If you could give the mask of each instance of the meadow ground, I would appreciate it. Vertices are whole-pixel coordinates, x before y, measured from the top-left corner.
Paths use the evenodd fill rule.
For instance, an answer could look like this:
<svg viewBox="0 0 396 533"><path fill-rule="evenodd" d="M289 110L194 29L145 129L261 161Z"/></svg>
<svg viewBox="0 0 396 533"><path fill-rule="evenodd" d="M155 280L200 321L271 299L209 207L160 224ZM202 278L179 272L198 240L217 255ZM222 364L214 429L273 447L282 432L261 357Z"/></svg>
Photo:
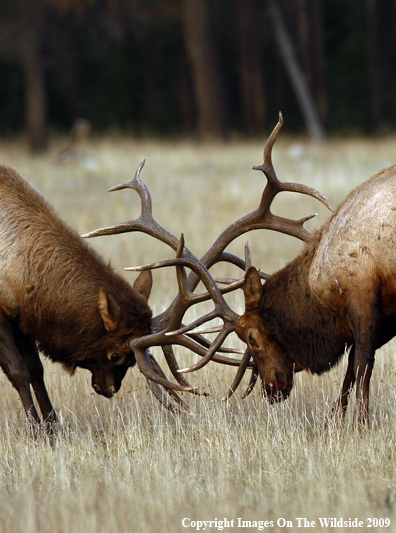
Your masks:
<svg viewBox="0 0 396 533"><path fill-rule="evenodd" d="M4 375L0 375L0 531L11 533L195 532L194 521L215 521L205 531L240 531L395 531L396 521L396 372L395 343L390 343L378 352L372 381L371 428L361 435L352 424L353 401L344 426L331 423L323 429L341 384L346 361L320 378L303 373L295 377L296 385L288 401L270 408L260 396L259 386L245 401L238 394L227 403L220 401L236 371L213 363L190 377L191 382L212 393L212 397L188 397L194 416L175 416L163 410L153 398L137 368L129 371L120 392L110 401L97 396L90 387L90 374L82 370L70 378L60 366L45 361L46 384L61 421L52 446L44 435L33 441L19 399ZM138 197L132 190L106 194L109 187L131 178L142 157L148 158L141 176L151 191L156 219L176 236L184 232L187 246L197 255L202 255L221 231L234 220L257 208L265 178L250 167L261 162L263 142L234 141L224 144L196 145L188 141L174 142L113 138L91 140L87 153L98 160L95 168L87 169L75 164L60 168L54 162L63 140L55 141L49 155L32 158L21 142L0 141L0 160L16 167L20 173L39 187L66 220L81 233L136 217L139 213ZM307 183L326 194L334 208L351 189L381 169L396 162L396 138L331 141L325 148L281 136L274 147L274 165L281 180ZM174 256L167 247L144 235L133 234L94 239L90 242L118 269ZM254 264L268 272L279 269L301 249L301 243L289 237L262 231L249 235ZM307 224L308 230L319 226L330 216L325 207L310 198L284 193L277 198L273 211L295 219L317 211L319 216ZM170 269L155 272L151 305L156 314L171 302L176 292L175 273ZM240 290L228 299L239 313L244 306ZM176 354L182 365L194 361L196 357L181 350ZM339 518L362 521L360 528L339 526ZM240 237L230 249L241 256L246 237ZM229 343L242 347L234 336ZM239 275L224 269L222 275ZM336 524L323 521L332 518L338 519ZM132 282L135 274L124 273Z"/></svg>

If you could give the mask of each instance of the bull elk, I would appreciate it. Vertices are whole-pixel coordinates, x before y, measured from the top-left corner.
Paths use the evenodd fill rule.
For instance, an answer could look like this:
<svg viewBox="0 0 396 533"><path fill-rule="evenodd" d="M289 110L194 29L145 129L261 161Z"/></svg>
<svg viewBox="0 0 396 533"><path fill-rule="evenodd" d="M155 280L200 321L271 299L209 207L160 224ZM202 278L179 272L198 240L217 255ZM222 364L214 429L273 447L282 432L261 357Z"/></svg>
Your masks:
<svg viewBox="0 0 396 533"><path fill-rule="evenodd" d="M261 283L257 271L252 267L247 270L244 283L245 311L236 326L236 333L247 345L247 352L251 355L260 375L264 394L272 401L288 397L293 385L294 373L305 370L318 374L328 371L339 362L345 352L345 346L349 347L348 365L337 407L344 416L351 390L356 382L357 410L357 423L362 424L368 423L369 388L374 362L375 351L396 335L396 265L395 242L396 212L396 166L385 169L352 191L323 227L309 236L302 230L296 235L293 221L285 221L282 226L274 219L271 223L270 203L275 195L284 189L284 184L278 181L271 160L271 149L282 123L281 119L265 147L263 164L256 168L264 172L269 182L262 198L268 203L266 216L271 229L294 235L305 241L305 247L297 258Z"/></svg>
<svg viewBox="0 0 396 533"><path fill-rule="evenodd" d="M274 216L270 210L271 202L278 193L285 190L312 195L329 207L327 199L300 184L283 183L278 180L271 159L272 148L283 121L281 116L265 147L263 164L252 168L263 171L268 181L259 208L253 215L237 222L243 224L245 232L258 227L254 217L260 217L260 226L297 237L306 243L301 254L279 271L270 276L262 283L258 272L253 266L247 269L244 282L245 312L235 324L235 331L248 347L234 382L226 397L231 395L239 384L251 356L254 366L247 394L252 389L259 374L262 384L263 394L272 402L287 398L292 390L294 373L305 370L318 374L328 371L340 361L347 347L349 348L348 365L336 411L344 416L351 390L356 382L357 422L361 425L368 423L369 388L374 362L375 351L396 335L396 258L395 249L396 205L396 166L385 169L352 191L323 227L311 235L302 227L306 220L294 221Z"/></svg>
<svg viewBox="0 0 396 533"><path fill-rule="evenodd" d="M167 334L180 327L185 311L197 302L212 298L221 305L223 296L204 268L190 252L191 261L198 263L192 266L208 287L208 293L193 297L185 285L183 267L178 266L180 292L173 305L158 317L153 318L148 302L152 284L152 272L141 272L132 287L119 275L70 227L63 221L39 191L8 166L0 165L0 365L20 396L24 409L36 422L40 422L30 389L31 385L43 418L49 425L57 419L46 389L38 349L52 361L61 363L68 373L73 374L78 366L92 372L92 386L97 393L110 398L117 392L128 369L137 363L155 396L169 409L189 412L188 404L175 391L184 390L199 394L177 371L178 367L170 344L181 344L202 356L208 353L211 358L215 351L234 351L220 348L221 339L213 346L201 335ZM167 380L161 368L148 349L152 345L162 345L168 363L180 383L175 384ZM176 249L180 248L180 241L158 225L153 219L148 222L149 232L154 232L158 227L163 239ZM151 196L141 181L137 187L143 201L144 223L148 221L151 210ZM239 361L217 354L213 360L237 366ZM176 400L176 405L161 391L159 384ZM135 180L125 185L134 187L138 181L138 172ZM182 253L189 252L181 242Z"/></svg>
<svg viewBox="0 0 396 533"><path fill-rule="evenodd" d="M307 242L301 254L285 267L266 279L263 286L255 269L249 267L244 281L245 312L236 326L236 333L247 345L247 351L252 356L261 378L264 393L272 402L288 397L292 388L294 373L305 370L318 374L328 371L339 362L348 346L349 350L348 365L337 407L344 417L350 392L355 383L358 406L357 422L361 425L368 422L369 386L374 364L375 351L396 335L396 256L394 251L396 218L396 165L379 173L352 191L323 227L308 237L302 231L299 237ZM271 148L281 125L280 121L265 151L263 164L259 168L268 178L268 197L282 190L282 185L277 179L271 160ZM292 225L285 231L274 223L271 229L292 234Z"/></svg>
<svg viewBox="0 0 396 533"><path fill-rule="evenodd" d="M344 416L350 392L355 383L358 403L358 423L368 422L369 386L373 368L375 351L396 335L396 265L394 228L396 224L396 165L382 171L352 192L322 228L311 235L304 229L304 223L313 216L294 221L274 215L270 209L275 196L282 191L297 192L315 197L331 210L328 200L319 192L302 184L278 181L272 162L272 148L283 122L281 113L278 123L265 145L263 164L252 168L263 171L267 181L258 209L233 223L223 232L201 260L192 257L179 241L173 242L158 233L151 222L142 223L143 219L100 230L90 235L101 235L131 231L143 231L163 240L179 252L176 259L132 268L143 271L169 265L178 265L180 282L185 288L183 301L178 297L170 308L182 310L176 320L166 319L167 327L162 328L162 343L180 343L177 336L192 337L199 334L193 328L218 315L224 322L215 341L201 360L189 368L179 369L173 364L173 374L181 384L179 373L199 369L212 359L234 365L215 353L229 333L234 330L247 346L234 381L226 396L226 400L234 393L247 369L252 367L252 375L245 396L251 392L260 375L263 395L273 402L287 398L292 390L294 373L305 370L318 374L328 371L340 361L347 346L349 350L348 365L337 407ZM269 229L296 237L305 242L305 247L298 257L273 275L267 275L250 266L249 253L245 262L223 251L237 237L254 229ZM187 266L197 272L202 280L206 275L206 285L217 305L214 312L185 327L179 327L184 310L197 295L192 295L199 278L193 271L187 279L183 269ZM220 261L229 261L246 271L244 280L215 280L210 276L209 267ZM242 317L233 312L222 299L221 293L243 285L245 300L245 311ZM158 339L154 331L145 339L135 339L130 346L146 348ZM147 364L145 371L147 377L160 383L155 371L148 375ZM229 283L222 289L218 289L218 281Z"/></svg>
<svg viewBox="0 0 396 533"><path fill-rule="evenodd" d="M119 389L126 370L136 362L125 341L132 337L145 335L150 330L151 312L147 303L151 287L151 275L139 276L133 288L107 265L102 258L79 237L75 231L62 221L39 191L10 167L0 165L0 365L19 394L26 412L36 421L40 421L30 390L32 386L44 420L52 423L56 417L44 383L42 366L37 348L52 360L60 363L71 375L79 366L92 372L92 387L100 394L110 397Z"/></svg>

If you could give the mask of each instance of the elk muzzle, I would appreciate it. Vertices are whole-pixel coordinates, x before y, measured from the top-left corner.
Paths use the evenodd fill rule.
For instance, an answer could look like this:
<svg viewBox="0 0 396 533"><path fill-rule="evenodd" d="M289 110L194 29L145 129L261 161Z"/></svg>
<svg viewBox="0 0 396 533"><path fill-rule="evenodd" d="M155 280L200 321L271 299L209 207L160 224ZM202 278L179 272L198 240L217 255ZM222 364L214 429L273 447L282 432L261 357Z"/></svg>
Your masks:
<svg viewBox="0 0 396 533"><path fill-rule="evenodd" d="M289 383L286 374L282 371L273 368L269 373L271 377L270 379L262 379L262 391L263 397L267 398L271 404L280 402L281 401L287 399L289 395L292 388L292 383L293 382Z"/></svg>
<svg viewBox="0 0 396 533"><path fill-rule="evenodd" d="M106 371L92 372L92 386L97 394L105 396L106 398L110 398L117 393L121 386L122 378L125 374L127 369L125 369L121 378L117 375L119 372L110 371Z"/></svg>

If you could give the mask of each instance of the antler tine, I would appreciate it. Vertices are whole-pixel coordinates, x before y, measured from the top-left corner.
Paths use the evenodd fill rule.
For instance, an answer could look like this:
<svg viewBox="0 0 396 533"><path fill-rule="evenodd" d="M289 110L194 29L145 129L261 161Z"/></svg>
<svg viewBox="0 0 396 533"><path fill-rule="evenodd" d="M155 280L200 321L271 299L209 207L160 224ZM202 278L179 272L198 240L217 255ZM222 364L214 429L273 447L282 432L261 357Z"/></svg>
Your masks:
<svg viewBox="0 0 396 533"><path fill-rule="evenodd" d="M252 167L255 169L259 169L264 171L269 182L272 182L278 184L279 182L274 169L272 162L272 149L275 142L278 134L283 124L283 116L281 112L279 112L279 117L278 122L267 141L264 148L263 157L263 164L259 167Z"/></svg>
<svg viewBox="0 0 396 533"><path fill-rule="evenodd" d="M248 367L251 357L251 356L247 349L244 354L239 367L236 375L233 382L230 387L226 395L221 399L224 401L228 400L232 396L239 385Z"/></svg>
<svg viewBox="0 0 396 533"><path fill-rule="evenodd" d="M225 322L221 330L211 345L205 356L204 355L200 361L194 365L179 370L180 373L186 373L198 370L202 368L210 361L211 361L214 355L217 350L223 343L229 334L235 330L235 325L228 324Z"/></svg>
<svg viewBox="0 0 396 533"><path fill-rule="evenodd" d="M252 372L250 380L247 388L245 392L242 396L241 398L243 399L249 396L257 382L257 381L259 374L258 368L259 367L255 366L252 368Z"/></svg>
<svg viewBox="0 0 396 533"><path fill-rule="evenodd" d="M203 344L203 342L198 342L194 340L197 336L197 335L189 333L188 334L179 336L171 342L187 348L202 357L206 355L207 351L203 346L206 346L206 348L210 348L211 344L206 339L206 344ZM212 361L218 363L225 364L231 366L240 366L240 360L235 359L216 354L212 357ZM242 353L238 351L237 353Z"/></svg>
<svg viewBox="0 0 396 533"><path fill-rule="evenodd" d="M133 179L118 185L111 187L108 192L112 192L123 189L127 188L131 188L137 191L141 199L142 203L142 212L147 212L152 214L152 201L150 193L144 183L141 179L140 174L146 162L144 157L141 162L136 169L135 174Z"/></svg>
<svg viewBox="0 0 396 533"><path fill-rule="evenodd" d="M163 386L167 390L171 389L190 392L196 388L192 387L187 387L170 382L167 378L155 372L153 369L145 342L150 335L146 337L142 337L130 342L130 345L133 350L139 370L146 378L146 379Z"/></svg>
<svg viewBox="0 0 396 533"><path fill-rule="evenodd" d="M175 406L163 393L158 384L151 381L152 380L147 380L149 386L153 393L160 402L162 404L169 410L185 414L193 414L188 405L178 393L171 388L167 388L165 389L171 398L172 398L179 404ZM152 366L153 370L159 375L166 379L166 377L160 366L154 357L152 353L148 349L148 356Z"/></svg>
<svg viewBox="0 0 396 533"><path fill-rule="evenodd" d="M157 400L169 411L181 414L186 414L190 415L193 414L188 405L178 394L173 391L173 393L169 392L173 389L166 389L169 394L173 397L177 394L177 402L182 401L184 409L180 408L179 406L172 403L170 399L163 392L157 383L147 379L147 383L151 391Z"/></svg>
<svg viewBox="0 0 396 533"><path fill-rule="evenodd" d="M139 195L141 202L141 214L137 219L121 223L116 225L103 228L81 235L85 238L118 234L129 232L137 231L145 233L161 241L170 246L173 250L177 251L179 244L179 239L160 225L155 219L152 212L152 201L150 193L147 187L141 179L140 174L145 164L144 158L139 165L136 171L133 179L112 187L108 192L112 192L129 188L135 190ZM191 252L186 248L185 255L192 256Z"/></svg>
<svg viewBox="0 0 396 533"><path fill-rule="evenodd" d="M238 370L233 382L230 387L226 395L222 399L222 401L227 401L235 392L242 380L245 374L247 369L250 365L250 355L247 350L246 351L242 359ZM251 377L247 389L241 397L243 399L247 397L252 391L257 381L258 377L258 367L253 364Z"/></svg>
<svg viewBox="0 0 396 533"><path fill-rule="evenodd" d="M179 371L179 367L174 354L173 349L171 345L163 345L162 348L163 353L170 369L177 382L181 385L188 387L191 387L190 383L188 382L182 374L177 371ZM207 396L211 393L203 393L195 389L190 392L197 395L202 395Z"/></svg>
<svg viewBox="0 0 396 533"><path fill-rule="evenodd" d="M171 314L168 326L168 331L180 327L183 317L186 311L193 303L197 302L199 298L191 292L184 264L176 264L176 273L179 290L178 301L178 305L175 305ZM184 234L181 234L179 242L179 246L176 253L176 259L183 259L184 241Z"/></svg>
<svg viewBox="0 0 396 533"><path fill-rule="evenodd" d="M311 196L323 203L328 209L332 211L330 204L326 196L325 196L317 190L303 184L295 183L283 182L278 179L272 163L272 149L278 134L283 124L283 117L281 112L279 112L279 120L273 131L267 141L264 148L263 163L258 166L253 166L253 170L261 170L265 175L268 181L267 185L263 193L260 205L258 211L262 216L266 215L274 198L278 193L283 191L292 192L297 192Z"/></svg>
<svg viewBox="0 0 396 533"><path fill-rule="evenodd" d="M203 338L197 342L195 339L200 336L193 334L166 337L163 330L158 332L149 334L143 337L132 339L129 343L130 349L136 353L137 349L143 352L148 348L154 346L160 346L164 347L176 344L184 347L203 357L207 353L207 349L210 345L209 341ZM211 359L215 362L225 364L231 366L239 366L240 360L235 359L219 355L216 355ZM175 386L176 390L184 390L190 392L194 392L188 385L184 389L177 386ZM144 356L140 353L139 355L142 361L142 366L146 366L147 361L142 359ZM148 379L156 380L156 376L152 375L148 375ZM169 388L174 384L168 382L164 385ZM164 383L158 382L162 385ZM206 342L204 345L204 339Z"/></svg>
<svg viewBox="0 0 396 533"><path fill-rule="evenodd" d="M251 254L249 245L248 240L245 244L245 272L247 272L252 265Z"/></svg>

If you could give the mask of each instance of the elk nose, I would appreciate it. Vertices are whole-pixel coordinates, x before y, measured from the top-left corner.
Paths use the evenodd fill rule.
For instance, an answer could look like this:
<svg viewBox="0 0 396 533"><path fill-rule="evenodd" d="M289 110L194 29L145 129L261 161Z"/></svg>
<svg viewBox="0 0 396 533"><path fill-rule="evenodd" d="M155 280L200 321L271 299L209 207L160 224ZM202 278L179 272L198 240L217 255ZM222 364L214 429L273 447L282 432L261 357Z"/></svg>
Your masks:
<svg viewBox="0 0 396 533"><path fill-rule="evenodd" d="M110 373L106 375L106 393L107 391L106 397L110 397L114 396L117 391L115 385L115 383L114 376Z"/></svg>
<svg viewBox="0 0 396 533"><path fill-rule="evenodd" d="M102 389L101 387L96 384L94 384L93 387L96 393L103 396L107 398L112 398L116 392L114 387L110 387L110 389L105 389L107 390Z"/></svg>
<svg viewBox="0 0 396 533"><path fill-rule="evenodd" d="M267 397L265 398L272 404L280 402L283 400L287 399L289 395L289 391L285 390L279 390L276 385L272 383L268 383L263 390L263 397Z"/></svg>
<svg viewBox="0 0 396 533"><path fill-rule="evenodd" d="M94 384L92 385L96 393L101 395L102 393L100 386L96 384Z"/></svg>

